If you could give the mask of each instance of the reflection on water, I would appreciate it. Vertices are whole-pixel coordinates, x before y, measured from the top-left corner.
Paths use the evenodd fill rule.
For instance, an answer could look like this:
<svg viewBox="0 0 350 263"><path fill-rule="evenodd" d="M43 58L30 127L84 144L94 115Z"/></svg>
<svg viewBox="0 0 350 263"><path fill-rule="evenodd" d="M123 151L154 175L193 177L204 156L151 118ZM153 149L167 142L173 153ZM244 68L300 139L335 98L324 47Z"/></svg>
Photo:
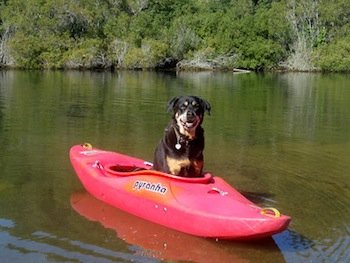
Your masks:
<svg viewBox="0 0 350 263"><path fill-rule="evenodd" d="M230 260L253 262L302 262L321 261L350 262L350 210L349 172L350 168L350 102L349 75L297 74L252 74L236 75L229 73L176 73L130 72L102 73L82 72L38 72L2 71L0 78L0 256L20 262L19 258L26 257L26 262L36 262L42 259L54 262L79 261L83 262L158 261L162 258L201 261L200 255L210 251L223 261ZM169 120L169 114L165 112L165 105L169 98L182 94L195 94L205 98L212 104L212 114L204 120L206 140L205 169L225 179L259 205L275 207L293 218L289 230L275 236L266 244L209 241L167 232L164 238L170 244L174 241L166 235L186 241L186 248L170 249L164 251L163 243L149 244L130 235L122 239L131 232L103 224L98 218L88 220L74 211L70 203L71 194L82 188L69 163L68 151L73 144L89 142L100 148L115 150L152 161L153 150ZM178 249L189 252L175 254ZM125 222L135 222L129 218ZM144 222L137 225L148 225Z"/></svg>
<svg viewBox="0 0 350 263"><path fill-rule="evenodd" d="M24 262L28 263L47 262L100 262L104 263L125 261L142 262L156 262L148 257L140 255L137 252L133 253L131 252L136 249L130 248L130 253L126 253L118 252L95 245L93 245L69 239L64 237L60 237L44 232L40 231L32 233L32 235L24 239L11 234L10 231L0 231L0 252L2 258L2 262ZM10 220L0 219L0 230L3 227L7 227L14 228L14 223Z"/></svg>
<svg viewBox="0 0 350 263"><path fill-rule="evenodd" d="M228 242L219 244L211 240L196 237L181 233L144 220L121 211L97 200L89 194L85 192L77 192L72 194L71 199L71 204L74 210L85 218L89 220L98 222L107 228L113 229L121 239L128 243L136 245L142 248L138 253L149 256L153 258L202 262L249 262L249 256L245 253L249 246L238 246L233 243ZM270 255L275 254L271 259L275 262L282 262L282 256L275 256L279 254L276 246L272 240L267 239L260 243L257 242L253 244L263 250L268 250Z"/></svg>
<svg viewBox="0 0 350 263"><path fill-rule="evenodd" d="M328 239L326 240L312 240L295 232L291 231L285 231L285 232L275 236L274 239L279 246L282 251L287 262L349 262L350 256L348 252L349 250L349 236L345 233L339 233L339 236L337 240Z"/></svg>

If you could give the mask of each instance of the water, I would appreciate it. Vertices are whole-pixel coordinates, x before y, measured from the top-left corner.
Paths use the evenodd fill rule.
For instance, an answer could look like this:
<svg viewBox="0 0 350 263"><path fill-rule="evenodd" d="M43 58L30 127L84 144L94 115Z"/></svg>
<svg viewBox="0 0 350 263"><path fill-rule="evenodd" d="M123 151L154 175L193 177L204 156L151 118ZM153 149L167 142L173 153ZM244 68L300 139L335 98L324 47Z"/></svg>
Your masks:
<svg viewBox="0 0 350 263"><path fill-rule="evenodd" d="M350 193L349 189L350 153L350 77L345 75L297 74L268 74L196 73L166 74L147 72L118 72L114 73L3 71L0 75L0 252L1 262L155 262L164 261L227 262L350 262ZM89 142L98 147L122 152L152 161L153 151L170 117L165 111L166 102L175 95L195 94L207 99L212 104L212 114L205 118L204 125L206 138L205 169L223 177L258 205L275 207L293 219L288 230L269 239L258 242L240 242L207 240L176 232L134 217L95 200L85 192L72 170L68 157L69 148L74 144ZM76 208L70 202L82 195L89 209Z"/></svg>

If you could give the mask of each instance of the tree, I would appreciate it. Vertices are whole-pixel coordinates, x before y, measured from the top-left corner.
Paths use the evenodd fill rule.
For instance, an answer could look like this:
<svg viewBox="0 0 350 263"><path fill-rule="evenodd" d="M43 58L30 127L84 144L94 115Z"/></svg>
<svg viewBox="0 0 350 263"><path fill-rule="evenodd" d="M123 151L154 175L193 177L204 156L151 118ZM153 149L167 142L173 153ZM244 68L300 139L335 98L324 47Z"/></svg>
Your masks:
<svg viewBox="0 0 350 263"><path fill-rule="evenodd" d="M173 61L184 59L188 60L215 61L215 65L239 67L257 70L268 70L282 67L293 70L347 70L347 63L344 59L337 65L336 58L342 58L341 54L347 51L346 38L350 31L348 20L350 13L350 2L346 0L325 1L321 0L140 0L86 0L82 1L58 0L0 0L0 64L9 65L26 68L57 68L76 67L80 68L139 67L153 67L157 61L171 57Z"/></svg>

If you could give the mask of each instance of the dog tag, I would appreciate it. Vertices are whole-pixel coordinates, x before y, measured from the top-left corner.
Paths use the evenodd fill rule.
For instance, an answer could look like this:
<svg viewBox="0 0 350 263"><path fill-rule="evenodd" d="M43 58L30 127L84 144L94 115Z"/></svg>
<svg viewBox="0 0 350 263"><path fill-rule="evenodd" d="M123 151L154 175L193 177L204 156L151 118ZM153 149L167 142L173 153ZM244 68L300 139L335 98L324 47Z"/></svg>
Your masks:
<svg viewBox="0 0 350 263"><path fill-rule="evenodd" d="M175 143L175 147L178 151L181 147L181 144L177 143L176 145Z"/></svg>

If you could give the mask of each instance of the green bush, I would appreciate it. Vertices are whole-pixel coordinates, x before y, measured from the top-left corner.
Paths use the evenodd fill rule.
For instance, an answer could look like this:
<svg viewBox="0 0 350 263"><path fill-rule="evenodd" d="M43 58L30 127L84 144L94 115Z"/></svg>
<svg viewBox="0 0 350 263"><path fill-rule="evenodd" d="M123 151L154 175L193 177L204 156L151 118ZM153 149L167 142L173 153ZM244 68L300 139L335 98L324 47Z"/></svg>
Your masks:
<svg viewBox="0 0 350 263"><path fill-rule="evenodd" d="M337 40L327 45L324 45L317 50L314 55L314 62L317 67L324 71L341 71L346 72L350 71L350 36L348 36Z"/></svg>
<svg viewBox="0 0 350 263"><path fill-rule="evenodd" d="M144 54L141 48L135 47L133 47L129 49L125 56L123 66L124 67L132 69L141 69L144 62L145 58Z"/></svg>
<svg viewBox="0 0 350 263"><path fill-rule="evenodd" d="M63 60L63 64L66 68L77 69L90 68L88 69L99 68L105 68L111 66L110 60L105 56L105 52L102 44L100 40L96 39L86 39L82 40L69 50L65 54Z"/></svg>
<svg viewBox="0 0 350 263"><path fill-rule="evenodd" d="M9 45L10 46L12 55L14 58L18 67L25 68L39 68L42 66L42 62L40 58L41 53L45 50L45 43L40 39L34 36L27 36L20 32L16 32L18 33L10 40Z"/></svg>
<svg viewBox="0 0 350 263"><path fill-rule="evenodd" d="M141 48L135 47L130 48L126 53L124 62L122 67L135 69L148 68L153 68L159 63L161 59L166 57L167 45L160 41L152 39L145 39L142 43Z"/></svg>
<svg viewBox="0 0 350 263"><path fill-rule="evenodd" d="M65 52L71 48L71 42L69 38L64 36L58 37L54 35L42 36L29 35L25 35L21 32L17 32L11 39L9 44L12 51L11 53L15 60L18 67L23 68L29 68L33 69L38 68L42 69L45 68L62 68L62 60Z"/></svg>

